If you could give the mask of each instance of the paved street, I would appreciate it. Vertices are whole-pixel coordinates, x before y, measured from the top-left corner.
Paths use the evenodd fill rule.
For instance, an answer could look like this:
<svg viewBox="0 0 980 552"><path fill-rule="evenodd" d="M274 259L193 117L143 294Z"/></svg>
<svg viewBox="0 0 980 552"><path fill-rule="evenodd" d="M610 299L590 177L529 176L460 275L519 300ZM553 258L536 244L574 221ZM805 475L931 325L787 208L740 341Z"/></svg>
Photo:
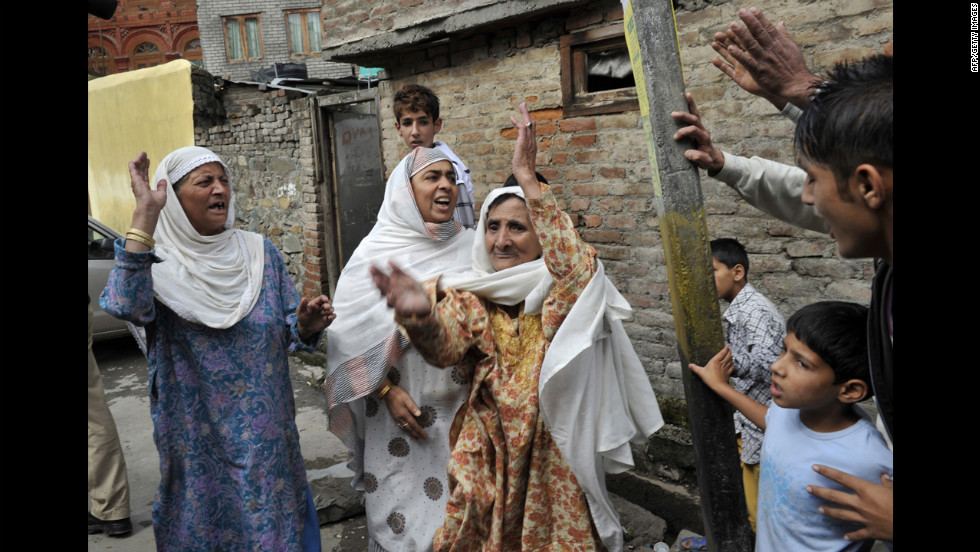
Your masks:
<svg viewBox="0 0 980 552"><path fill-rule="evenodd" d="M125 537L107 537L102 534L89 535L88 552L156 552L150 512L159 478L159 459L153 440L147 388L147 363L132 338L126 338L94 343L93 350L103 376L107 400L118 428L127 465L131 497L133 533ZM327 429L324 399L322 393L307 382L315 382L323 373L323 366L310 366L293 358L291 367L301 445L308 471L321 470L343 462L346 457L346 448ZM327 552L364 552L368 546L363 515L345 521L321 526L322 551Z"/></svg>
<svg viewBox="0 0 980 552"><path fill-rule="evenodd" d="M152 424L149 411L146 362L133 340L127 337L111 341L95 343L93 350L102 373L108 402L118 428L127 464L131 496L133 533L123 538L107 537L99 533L88 537L88 552L156 552L151 519L151 512L155 491L159 481L159 460L152 438ZM291 360L291 373L296 400L297 416L301 445L308 472L313 473L342 464L346 457L346 449L327 428L324 399L321 391L307 382L316 382L323 375L323 366L310 366L294 356ZM360 515L346 520L321 526L322 552L364 552L367 548L367 537L364 516ZM684 530L673 543L671 551L678 552L680 539L694 534ZM886 550L882 543L877 543L871 552L881 552Z"/></svg>

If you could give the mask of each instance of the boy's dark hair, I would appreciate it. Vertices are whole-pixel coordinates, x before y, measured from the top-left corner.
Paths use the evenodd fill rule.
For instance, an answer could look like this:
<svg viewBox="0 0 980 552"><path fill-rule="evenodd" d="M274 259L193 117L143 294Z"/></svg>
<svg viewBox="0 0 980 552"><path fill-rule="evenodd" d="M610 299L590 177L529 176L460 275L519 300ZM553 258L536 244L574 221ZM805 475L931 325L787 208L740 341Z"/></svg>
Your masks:
<svg viewBox="0 0 980 552"><path fill-rule="evenodd" d="M808 305L795 312L787 321L787 333L793 332L794 336L815 353L832 368L835 374L835 383L842 383L851 379L859 379L867 384L868 390L867 399L874 395L871 383L868 364L867 325L868 308L857 303L838 301L824 301Z"/></svg>
<svg viewBox="0 0 980 552"><path fill-rule="evenodd" d="M714 259L731 269L738 264L742 264L747 279L749 271L749 259L745 247L735 239L731 238L721 238L710 241L711 254Z"/></svg>
<svg viewBox="0 0 980 552"><path fill-rule="evenodd" d="M847 181L860 164L869 163L889 169L893 169L893 57L879 54L859 61L837 64L827 77L826 81L817 87L815 95L804 110L796 126L794 141L797 159L802 163L811 163L831 170L835 176L842 198L848 198Z"/></svg>
<svg viewBox="0 0 980 552"><path fill-rule="evenodd" d="M393 109L396 120L400 120L401 115L403 111L420 111L429 115L434 122L439 119L440 109L438 96L430 89L422 85L415 83L410 83L403 86L395 95L393 101Z"/></svg>

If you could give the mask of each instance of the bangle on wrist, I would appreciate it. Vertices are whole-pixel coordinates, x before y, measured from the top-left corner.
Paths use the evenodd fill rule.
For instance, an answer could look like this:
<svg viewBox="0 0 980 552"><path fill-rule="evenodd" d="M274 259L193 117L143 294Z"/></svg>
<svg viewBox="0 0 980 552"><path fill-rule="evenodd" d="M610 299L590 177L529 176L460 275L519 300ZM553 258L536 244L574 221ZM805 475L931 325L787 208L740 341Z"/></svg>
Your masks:
<svg viewBox="0 0 980 552"><path fill-rule="evenodd" d="M381 401L383 400L390 390L392 386L392 384L388 384L379 392L377 396L377 400Z"/></svg>
<svg viewBox="0 0 980 552"><path fill-rule="evenodd" d="M131 233L135 235L139 236L152 241L153 239L152 235L145 232L134 227L127 230L127 234Z"/></svg>
<svg viewBox="0 0 980 552"><path fill-rule="evenodd" d="M151 238L148 239L132 232L127 232L126 236L126 240L132 240L143 244L149 248L153 249L155 245L155 241Z"/></svg>

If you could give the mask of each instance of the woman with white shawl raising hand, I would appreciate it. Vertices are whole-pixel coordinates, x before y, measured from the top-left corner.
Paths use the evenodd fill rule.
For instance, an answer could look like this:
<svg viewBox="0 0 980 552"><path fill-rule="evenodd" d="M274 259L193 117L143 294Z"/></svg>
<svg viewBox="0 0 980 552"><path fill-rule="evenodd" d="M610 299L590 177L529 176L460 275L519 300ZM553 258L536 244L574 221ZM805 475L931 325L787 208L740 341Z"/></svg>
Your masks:
<svg viewBox="0 0 980 552"><path fill-rule="evenodd" d="M559 209L552 193L535 178L536 145L533 120L522 102L522 123L510 118L518 132L512 168L520 187L495 189L484 201L473 249L473 273L429 280L423 285L394 265L390 276L375 268L372 272L375 285L395 309L395 320L404 326L414 347L435 366L457 366L472 374L467 404L457 413L450 436L452 452L448 470L450 493L444 525L435 535L435 551L547 550L580 551L623 549L622 528L605 488L604 474L624 471L633 465L629 441L641 443L664 423L648 379L620 322L631 314L629 305L606 277L592 247L581 241L568 216Z"/></svg>
<svg viewBox="0 0 980 552"><path fill-rule="evenodd" d="M469 270L474 230L465 230L453 217L458 191L452 162L440 150L419 147L400 161L389 177L377 222L354 252L340 275L334 296L338 321L328 329L328 354L325 387L329 411L329 427L349 449L348 465L355 473L351 485L364 493L370 552L430 551L435 530L442 525L447 495L446 468L449 458L449 425L468 392L468 379L463 372L436 368L423 361L394 321L393 313L371 283L369 267L394 261L415 277L424 278Z"/></svg>
<svg viewBox="0 0 980 552"><path fill-rule="evenodd" d="M329 301L323 294L311 300L299 297L280 251L264 236L232 228L234 213L229 170L216 154L203 147L182 147L163 158L155 174L156 188L149 187L149 160L144 152L129 164L136 207L126 238L115 242L115 263L99 303L105 311L146 331L141 346L148 359L150 408L162 476L153 509L153 527L158 551L275 550L303 552L320 550L319 525L301 454L287 353L297 348L312 351L335 316Z"/></svg>

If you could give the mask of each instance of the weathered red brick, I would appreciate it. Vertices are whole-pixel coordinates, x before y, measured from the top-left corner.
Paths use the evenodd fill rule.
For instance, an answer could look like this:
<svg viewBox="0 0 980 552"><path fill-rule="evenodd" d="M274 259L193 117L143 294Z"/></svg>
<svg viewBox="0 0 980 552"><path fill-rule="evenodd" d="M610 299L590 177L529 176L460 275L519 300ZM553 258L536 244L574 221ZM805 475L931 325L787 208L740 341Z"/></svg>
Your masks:
<svg viewBox="0 0 980 552"><path fill-rule="evenodd" d="M565 119L560 122L560 127L562 132L576 132L586 130L596 130L596 124L595 119L591 117L586 118L581 118Z"/></svg>
<svg viewBox="0 0 980 552"><path fill-rule="evenodd" d="M609 243L620 243L622 236L620 232L612 230L588 229L582 231L580 234L583 239L588 242Z"/></svg>
<svg viewBox="0 0 980 552"><path fill-rule="evenodd" d="M591 168L585 167L578 167L572 164L565 172L565 178L568 180L593 180L593 174Z"/></svg>
<svg viewBox="0 0 980 552"><path fill-rule="evenodd" d="M621 167L599 167L599 175L604 178L615 179L620 179L625 178L626 174L626 169Z"/></svg>
<svg viewBox="0 0 980 552"><path fill-rule="evenodd" d="M608 227L613 228L632 228L636 226L636 222L633 216L626 214L610 214L605 217L605 222Z"/></svg>

